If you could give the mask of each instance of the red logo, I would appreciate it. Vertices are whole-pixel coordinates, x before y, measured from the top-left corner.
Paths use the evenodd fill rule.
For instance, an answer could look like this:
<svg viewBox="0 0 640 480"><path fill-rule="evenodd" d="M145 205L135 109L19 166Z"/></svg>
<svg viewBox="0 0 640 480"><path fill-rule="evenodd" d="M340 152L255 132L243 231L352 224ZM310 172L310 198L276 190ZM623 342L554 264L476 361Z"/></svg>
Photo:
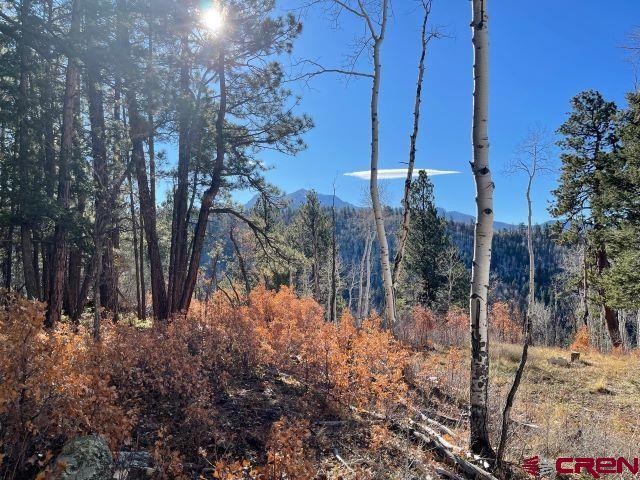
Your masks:
<svg viewBox="0 0 640 480"><path fill-rule="evenodd" d="M554 478L556 474L587 474L596 479L600 479L603 475L614 474L623 474L627 472L636 476L640 471L640 463L637 457L629 460L623 457L616 458L610 457L587 458L583 457L562 457L555 460L555 468L544 460L541 460L539 456L535 456L524 460L522 464L523 471L536 478L545 477Z"/></svg>
<svg viewBox="0 0 640 480"><path fill-rule="evenodd" d="M536 456L524 460L522 464L522 469L527 473L534 477L538 477L540 474L540 460L538 456Z"/></svg>

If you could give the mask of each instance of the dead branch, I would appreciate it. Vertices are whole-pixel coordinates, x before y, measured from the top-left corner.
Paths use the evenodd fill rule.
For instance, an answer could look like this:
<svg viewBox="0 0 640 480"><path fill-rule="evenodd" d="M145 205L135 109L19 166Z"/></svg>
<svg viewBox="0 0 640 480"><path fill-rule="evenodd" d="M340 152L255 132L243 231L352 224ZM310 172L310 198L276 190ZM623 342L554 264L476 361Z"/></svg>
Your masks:
<svg viewBox="0 0 640 480"><path fill-rule="evenodd" d="M349 472L355 475L356 472L351 468L339 453L339 452L335 446L332 450L333 454L336 458L343 466L349 470Z"/></svg>

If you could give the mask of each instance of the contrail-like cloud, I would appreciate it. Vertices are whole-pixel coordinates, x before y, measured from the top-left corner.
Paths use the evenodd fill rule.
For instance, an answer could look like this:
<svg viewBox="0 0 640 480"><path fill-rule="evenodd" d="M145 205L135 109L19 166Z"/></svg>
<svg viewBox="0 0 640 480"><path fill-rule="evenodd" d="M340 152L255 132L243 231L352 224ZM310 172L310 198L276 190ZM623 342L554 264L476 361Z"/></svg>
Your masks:
<svg viewBox="0 0 640 480"><path fill-rule="evenodd" d="M382 180L406 178L408 169L406 168L400 168L396 169L378 169L378 179ZM454 171L430 169L414 169L413 176L417 176L420 171L424 171L428 176L432 176L454 174L459 174L459 171ZM359 171L346 173L343 175L354 177L365 180L369 180L371 176L370 170L366 170L364 171Z"/></svg>

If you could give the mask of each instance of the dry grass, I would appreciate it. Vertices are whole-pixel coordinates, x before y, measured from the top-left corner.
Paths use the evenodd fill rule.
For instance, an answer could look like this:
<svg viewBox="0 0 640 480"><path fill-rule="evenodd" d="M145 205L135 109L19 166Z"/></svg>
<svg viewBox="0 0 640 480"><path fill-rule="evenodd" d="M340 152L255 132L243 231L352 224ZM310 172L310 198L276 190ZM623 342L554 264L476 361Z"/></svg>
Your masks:
<svg viewBox="0 0 640 480"><path fill-rule="evenodd" d="M529 350L529 361L512 413L513 420L508 455L514 462L535 455L550 458L562 456L635 456L640 439L640 425L637 420L640 416L640 358L637 354L615 355L603 355L595 352L583 353L580 362L569 366L553 365L550 360L560 358L569 360L570 351L554 348L534 347ZM491 347L491 384L490 391L491 425L495 444L500 426L502 406L520 358L521 346L495 343ZM455 354L462 357L454 366L447 362L447 353L434 353L442 370L440 380L461 399L465 400L467 392L461 385L467 386L468 351L462 350ZM447 373L445 367L457 370Z"/></svg>

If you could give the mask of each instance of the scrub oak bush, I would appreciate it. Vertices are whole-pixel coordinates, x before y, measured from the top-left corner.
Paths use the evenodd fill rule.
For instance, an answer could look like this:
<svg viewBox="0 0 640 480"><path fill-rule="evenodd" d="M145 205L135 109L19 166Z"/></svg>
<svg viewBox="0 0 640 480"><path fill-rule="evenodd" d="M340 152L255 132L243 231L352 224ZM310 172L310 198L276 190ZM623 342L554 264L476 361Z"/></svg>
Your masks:
<svg viewBox="0 0 640 480"><path fill-rule="evenodd" d="M134 416L120 406L118 393L111 382L109 371L102 368L100 351L95 349L85 336L63 329L48 333L43 329L44 305L4 292L0 312L0 448L0 474L4 478L36 471L67 438L98 431L106 437L112 448L128 439Z"/></svg>
<svg viewBox="0 0 640 480"><path fill-rule="evenodd" d="M217 403L231 383L260 374L291 376L307 394L321 401L308 404L340 414L356 407L391 413L408 394L403 374L411 353L396 340L390 332L380 329L380 318L367 319L357 328L351 315L345 315L338 324L324 322L324 311L313 299L299 298L286 286L276 292L259 287L252 292L246 305L232 306L223 295L213 295L208 303L195 303L189 314L173 318L166 324L142 327L104 322L101 342L96 344L85 330L75 332L62 325L52 332L43 329L43 306L6 293L0 311L0 430L1 454L0 475L4 478L27 476L41 469L67 439L90 432L104 435L114 451L132 440L166 460L158 471L168 477L179 477L182 459L201 468L208 466L197 452L202 445L214 445L222 426L216 423ZM264 446L263 468L272 473L271 478L308 478L303 454L305 425L297 421L284 419L272 426L270 439Z"/></svg>

